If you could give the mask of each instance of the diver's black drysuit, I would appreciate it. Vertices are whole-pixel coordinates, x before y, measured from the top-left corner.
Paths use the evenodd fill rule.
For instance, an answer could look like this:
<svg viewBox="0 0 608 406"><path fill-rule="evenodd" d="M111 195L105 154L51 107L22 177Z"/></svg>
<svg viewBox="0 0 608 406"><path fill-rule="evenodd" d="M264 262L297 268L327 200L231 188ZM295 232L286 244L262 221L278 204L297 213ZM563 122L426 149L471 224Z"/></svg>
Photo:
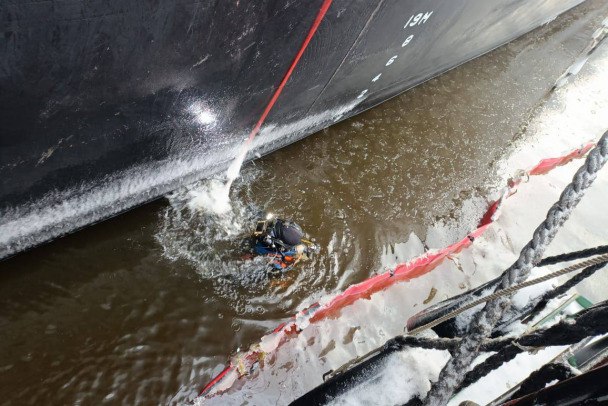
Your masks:
<svg viewBox="0 0 608 406"><path fill-rule="evenodd" d="M267 226L265 233L259 237L259 241L269 248L275 248L281 251L287 251L294 248L296 245L300 244L304 234L300 226L293 222L280 219L276 219Z"/></svg>

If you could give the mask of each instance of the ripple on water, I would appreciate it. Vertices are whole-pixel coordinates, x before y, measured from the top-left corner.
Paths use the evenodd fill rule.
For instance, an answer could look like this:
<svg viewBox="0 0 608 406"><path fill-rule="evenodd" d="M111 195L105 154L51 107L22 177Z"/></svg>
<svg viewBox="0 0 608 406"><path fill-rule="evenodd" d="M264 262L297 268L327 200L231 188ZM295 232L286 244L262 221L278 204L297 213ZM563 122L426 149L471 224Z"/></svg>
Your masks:
<svg viewBox="0 0 608 406"><path fill-rule="evenodd" d="M255 168L248 168L232 187L229 209L216 214L204 209L207 205L199 205L202 195L204 200L221 189L217 180L199 182L169 196L169 204L161 214L160 226L155 238L163 247L164 256L171 261L185 261L196 271L198 275L212 286L214 294L227 302L237 316L259 316L269 309L279 311L281 317L287 317L289 313L306 304L324 293L324 287L328 278L335 278L338 264L334 252L322 253L308 262L300 264L296 270L276 279L269 278L265 271L267 259L263 257L243 258L248 249L248 240L253 231L257 219L265 216L264 207L271 204L270 198L260 206L260 195L253 199L248 194L249 184L257 173ZM332 241L331 250L342 250L348 236L344 235L341 242ZM241 327L233 322L233 330L238 331Z"/></svg>

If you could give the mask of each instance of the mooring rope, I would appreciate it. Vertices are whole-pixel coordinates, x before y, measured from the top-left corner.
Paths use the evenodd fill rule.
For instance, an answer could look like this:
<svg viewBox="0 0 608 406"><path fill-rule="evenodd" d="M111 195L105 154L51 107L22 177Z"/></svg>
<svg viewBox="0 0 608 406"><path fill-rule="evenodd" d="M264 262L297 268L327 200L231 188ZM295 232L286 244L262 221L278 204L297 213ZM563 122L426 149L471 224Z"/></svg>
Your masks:
<svg viewBox="0 0 608 406"><path fill-rule="evenodd" d="M600 255L608 253L608 244L572 252L556 255L544 258L538 263L537 267L552 265L559 263L577 260L597 255Z"/></svg>
<svg viewBox="0 0 608 406"><path fill-rule="evenodd" d="M552 299L566 293L567 291L595 273L599 269L607 264L600 263L586 268L556 288L548 291L546 293L535 299L525 308L518 311L516 315L508 320L501 320L500 324L494 329L493 336L502 331L517 320L522 320L532 314L536 314L542 311Z"/></svg>
<svg viewBox="0 0 608 406"><path fill-rule="evenodd" d="M454 350L454 339L437 339L427 340L423 337L412 337L415 335L432 328L464 312L481 304L489 302L498 298L510 295L517 291L527 287L542 283L554 278L585 268L593 268L594 271L608 264L608 253L600 256L577 263L545 275L496 292L492 294L471 302L432 321L407 332L407 337L409 345L423 348L444 349ZM384 345L373 350L346 363L337 369L325 374L324 378L335 376L347 370L353 366L389 348L394 344L392 340Z"/></svg>
<svg viewBox="0 0 608 406"><path fill-rule="evenodd" d="M411 330L438 318L459 307L464 305L470 300L474 300L490 290L496 289L499 285L500 281L500 276L470 291L451 298L430 307L418 313L410 318L407 323L407 327ZM541 260L537 265L537 267L552 265L563 262L582 259L597 255L608 253L608 245L604 245L595 247L567 253L547 257ZM503 325L509 324L512 320L506 321L501 321ZM540 304L542 299L538 299ZM585 274L585 270L581 273Z"/></svg>
<svg viewBox="0 0 608 406"><path fill-rule="evenodd" d="M499 352L477 366L467 373L465 381L475 381L490 371L495 369L505 362L522 352L534 352L546 347L565 346L571 346L568 353L584 347L594 337L608 333L608 301L604 301L561 320L554 325L529 332L522 336L485 340L479 350L486 352ZM377 373L381 373L388 359L395 353L413 347L418 348L453 351L459 347L462 339L428 338L430 337L401 335L390 339L381 349L380 353L370 357L363 362L326 382L312 391L294 401L292 405L326 404L336 399L353 388L375 380ZM407 401L404 406L419 406L422 401L416 396Z"/></svg>
<svg viewBox="0 0 608 406"><path fill-rule="evenodd" d="M541 259L544 252L559 230L595 179L599 170L603 167L608 159L608 131L602 135L597 145L589 154L584 163L575 174L571 183L565 188L557 202L550 208L545 219L536 229L530 242L523 248L517 261L503 273L498 290L505 290L524 281L529 275L531 270ZM487 303L483 310L475 315L461 344L454 355L442 370L437 381L432 386L424 402L425 405L445 405L456 387L460 385L465 376L461 372L467 369L477 355L480 345L485 338L490 335L494 327L510 304L510 298L506 296L501 296Z"/></svg>
<svg viewBox="0 0 608 406"><path fill-rule="evenodd" d="M495 292L489 295L469 303L455 310L424 325L418 327L408 332L411 336L438 325L456 316L481 304L493 301L499 298L511 295L521 289L548 281L548 280L588 267L596 265L599 267L605 266L608 262L608 253L600 256L574 264L551 273L542 276Z"/></svg>

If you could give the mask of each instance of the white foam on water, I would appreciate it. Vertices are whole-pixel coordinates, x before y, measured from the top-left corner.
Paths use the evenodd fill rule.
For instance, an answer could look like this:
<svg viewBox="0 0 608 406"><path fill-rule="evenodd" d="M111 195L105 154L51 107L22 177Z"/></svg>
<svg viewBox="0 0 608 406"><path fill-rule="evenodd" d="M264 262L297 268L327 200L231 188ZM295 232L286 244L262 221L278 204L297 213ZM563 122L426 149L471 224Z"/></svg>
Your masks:
<svg viewBox="0 0 608 406"><path fill-rule="evenodd" d="M192 210L201 210L210 214L224 214L232 210L229 194L230 191L229 184L214 179L206 183L205 187L202 187L188 192L191 198L188 202L188 207Z"/></svg>
<svg viewBox="0 0 608 406"><path fill-rule="evenodd" d="M222 181L214 179L199 182L176 192L168 196L170 205L164 210L160 229L156 236L164 251L165 257L174 260L181 258L190 261L200 272L205 272L209 269L213 269L217 275L218 270L230 270L233 260L229 258L224 258L217 254L225 251L231 253L240 252L238 237L248 235L257 213L255 207L246 205L242 202L237 200L231 203L226 186ZM218 249L218 245L225 245L224 249ZM233 259L238 260L238 254ZM237 189L243 186L238 184Z"/></svg>
<svg viewBox="0 0 608 406"><path fill-rule="evenodd" d="M221 215L227 213L232 210L230 199L230 191L233 183L238 177L243 164L249 150L250 142L245 141L239 153L232 162L226 172L226 181L221 183L221 180L213 179L203 185L205 186L190 191L191 199L188 203L190 210L201 210L209 214Z"/></svg>

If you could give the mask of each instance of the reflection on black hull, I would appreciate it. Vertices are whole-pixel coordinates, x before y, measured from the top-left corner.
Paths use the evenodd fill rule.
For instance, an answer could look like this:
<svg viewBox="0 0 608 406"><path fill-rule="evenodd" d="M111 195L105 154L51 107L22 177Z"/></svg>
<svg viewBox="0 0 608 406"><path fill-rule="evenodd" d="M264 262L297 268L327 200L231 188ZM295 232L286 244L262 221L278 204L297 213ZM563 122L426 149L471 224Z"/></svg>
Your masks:
<svg viewBox="0 0 608 406"><path fill-rule="evenodd" d="M254 125L294 57L324 1L296 2L280 1L232 2L119 0L86 2L8 2L0 11L4 35L0 37L0 197L0 258L108 217L159 196L187 182L222 169L237 152L241 142ZM403 91L543 24L582 0L457 0L453 1L379 0L375 2L334 0L255 143L255 154L267 153L371 107Z"/></svg>

